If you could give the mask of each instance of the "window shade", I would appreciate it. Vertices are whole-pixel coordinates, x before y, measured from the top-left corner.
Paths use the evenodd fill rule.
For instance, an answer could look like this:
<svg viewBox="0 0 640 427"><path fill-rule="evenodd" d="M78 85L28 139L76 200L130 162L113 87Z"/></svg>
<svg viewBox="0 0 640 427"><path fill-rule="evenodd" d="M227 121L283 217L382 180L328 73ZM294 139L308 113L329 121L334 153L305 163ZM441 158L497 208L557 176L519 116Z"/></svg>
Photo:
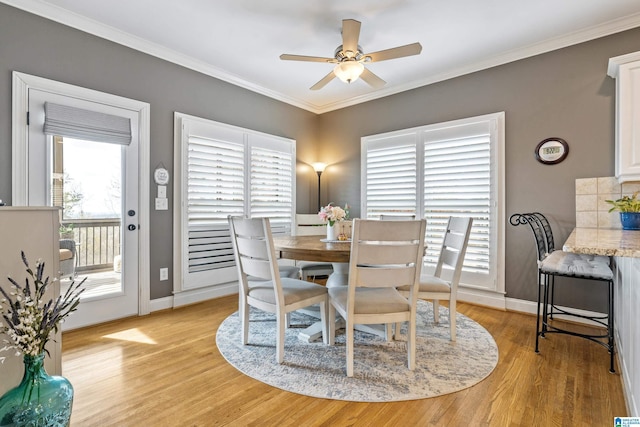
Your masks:
<svg viewBox="0 0 640 427"><path fill-rule="evenodd" d="M129 145L132 139L130 118L128 118L47 102L45 102L45 112L44 133L48 135L60 136L99 142L113 143L123 145Z"/></svg>

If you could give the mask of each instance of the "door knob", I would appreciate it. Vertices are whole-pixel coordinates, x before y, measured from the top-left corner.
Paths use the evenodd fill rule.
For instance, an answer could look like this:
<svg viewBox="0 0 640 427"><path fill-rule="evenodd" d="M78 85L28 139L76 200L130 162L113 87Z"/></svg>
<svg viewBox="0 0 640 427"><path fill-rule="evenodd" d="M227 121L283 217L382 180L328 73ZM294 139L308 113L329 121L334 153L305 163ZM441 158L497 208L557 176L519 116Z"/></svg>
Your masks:
<svg viewBox="0 0 640 427"><path fill-rule="evenodd" d="M128 230L132 231L136 230L136 226L133 224L131 224L127 226Z"/></svg>

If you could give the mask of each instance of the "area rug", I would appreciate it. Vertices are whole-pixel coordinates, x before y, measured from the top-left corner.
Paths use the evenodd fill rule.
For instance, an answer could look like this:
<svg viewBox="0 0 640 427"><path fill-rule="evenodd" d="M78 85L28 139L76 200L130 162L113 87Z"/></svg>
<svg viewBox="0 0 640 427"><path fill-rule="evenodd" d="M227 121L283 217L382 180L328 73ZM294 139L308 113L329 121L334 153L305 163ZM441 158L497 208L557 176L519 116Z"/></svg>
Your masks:
<svg viewBox="0 0 640 427"><path fill-rule="evenodd" d="M440 306L440 324L433 324L432 304L419 300L418 311L416 367L414 371L407 370L406 336L402 335L398 341L388 342L371 334L356 331L354 350L354 377L346 377L346 350L343 329L336 332L335 346L326 346L320 341L308 343L298 339L299 330L317 321L312 317L298 313L292 313L292 327L285 332L284 364L277 364L275 358L276 321L273 315L252 308L250 312L249 345L241 345L241 328L237 312L225 319L217 330L216 341L219 351L228 362L241 372L259 381L284 390L313 397L360 402L383 402L422 399L455 392L470 387L486 378L494 369L498 360L498 348L492 336L480 325L464 315L457 314L457 342L449 341L449 310Z"/></svg>

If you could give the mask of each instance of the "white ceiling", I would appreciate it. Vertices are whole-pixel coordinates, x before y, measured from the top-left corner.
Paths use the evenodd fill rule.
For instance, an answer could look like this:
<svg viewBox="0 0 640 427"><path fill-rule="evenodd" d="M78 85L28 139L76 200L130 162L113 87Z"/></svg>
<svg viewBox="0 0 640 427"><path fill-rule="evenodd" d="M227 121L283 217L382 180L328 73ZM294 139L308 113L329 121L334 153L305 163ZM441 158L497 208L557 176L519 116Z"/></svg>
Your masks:
<svg viewBox="0 0 640 427"><path fill-rule="evenodd" d="M0 0L14 6L171 61L316 113L329 111L588 40L640 26L640 0L307 0L47 0ZM368 64L368 68L388 83L382 89L374 90L361 80L348 84L335 79L319 91L310 91L310 87L332 70L331 64L279 60L281 53L331 57L341 41L341 21L348 18L361 21L360 45L365 53L417 42L423 44L421 55Z"/></svg>

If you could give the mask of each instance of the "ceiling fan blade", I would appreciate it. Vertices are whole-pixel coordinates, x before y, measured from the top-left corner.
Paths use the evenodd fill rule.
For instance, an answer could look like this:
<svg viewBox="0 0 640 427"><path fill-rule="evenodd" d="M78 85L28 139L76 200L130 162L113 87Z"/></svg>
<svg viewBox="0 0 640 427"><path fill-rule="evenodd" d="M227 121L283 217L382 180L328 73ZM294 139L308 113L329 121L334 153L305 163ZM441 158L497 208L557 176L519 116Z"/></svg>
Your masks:
<svg viewBox="0 0 640 427"><path fill-rule="evenodd" d="M324 77L310 88L310 90L318 90L322 88L332 80L336 77L333 71L332 71Z"/></svg>
<svg viewBox="0 0 640 427"><path fill-rule="evenodd" d="M360 76L360 78L374 88L379 88L383 87L386 83L385 81L366 68L365 68Z"/></svg>
<svg viewBox="0 0 640 427"><path fill-rule="evenodd" d="M416 42L411 44L406 45L366 54L366 56L371 57L371 62L378 62L386 60L398 58L420 54L422 49L421 43Z"/></svg>
<svg viewBox="0 0 640 427"><path fill-rule="evenodd" d="M343 44L342 42L343 51L352 51L355 55L358 51L358 45L361 23L358 21L351 19L346 19L342 21L342 34Z"/></svg>
<svg viewBox="0 0 640 427"><path fill-rule="evenodd" d="M301 61L314 62L333 63L337 62L335 58L318 57L312 56L297 55L287 54L283 54L279 56L281 60L288 60Z"/></svg>

